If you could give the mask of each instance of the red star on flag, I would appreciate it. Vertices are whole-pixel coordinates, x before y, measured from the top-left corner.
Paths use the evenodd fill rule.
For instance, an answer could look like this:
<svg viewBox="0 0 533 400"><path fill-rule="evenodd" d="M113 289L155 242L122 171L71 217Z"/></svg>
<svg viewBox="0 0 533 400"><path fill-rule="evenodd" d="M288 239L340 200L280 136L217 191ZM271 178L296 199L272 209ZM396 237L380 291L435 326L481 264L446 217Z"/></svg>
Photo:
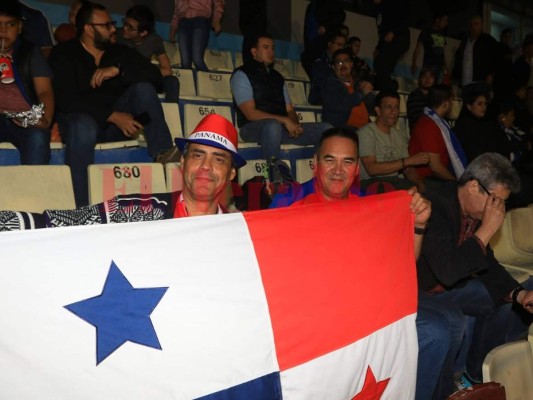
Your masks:
<svg viewBox="0 0 533 400"><path fill-rule="evenodd" d="M367 369L367 370L363 387L361 391L352 398L352 400L379 400L386 388L390 378L377 382L370 366Z"/></svg>

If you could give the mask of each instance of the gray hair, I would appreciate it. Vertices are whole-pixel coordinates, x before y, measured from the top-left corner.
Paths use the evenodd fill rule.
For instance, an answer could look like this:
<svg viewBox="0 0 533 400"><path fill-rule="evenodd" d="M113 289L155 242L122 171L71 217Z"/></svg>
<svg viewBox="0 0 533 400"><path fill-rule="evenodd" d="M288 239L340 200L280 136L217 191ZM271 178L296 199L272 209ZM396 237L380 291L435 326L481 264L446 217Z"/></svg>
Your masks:
<svg viewBox="0 0 533 400"><path fill-rule="evenodd" d="M459 186L464 186L468 181L477 180L489 190L498 184L502 185L513 193L520 192L520 179L518 173L507 158L497 153L487 152L477 157L469 164L464 172L460 177L458 182Z"/></svg>
<svg viewBox="0 0 533 400"><path fill-rule="evenodd" d="M184 157L185 159L188 153L189 149L191 143L189 142L187 143L186 143L182 152L183 159ZM230 154L231 162L231 167L236 170L240 169L239 168L236 163L232 154L228 152Z"/></svg>

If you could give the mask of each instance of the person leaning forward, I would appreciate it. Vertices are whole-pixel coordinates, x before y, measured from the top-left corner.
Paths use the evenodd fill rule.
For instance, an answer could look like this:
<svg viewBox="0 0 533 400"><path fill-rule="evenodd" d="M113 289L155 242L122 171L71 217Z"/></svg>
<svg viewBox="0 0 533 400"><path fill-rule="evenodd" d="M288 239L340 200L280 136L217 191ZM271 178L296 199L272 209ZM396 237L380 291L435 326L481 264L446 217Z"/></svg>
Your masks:
<svg viewBox="0 0 533 400"><path fill-rule="evenodd" d="M99 4L87 2L80 9L76 15L77 38L57 45L50 54L49 61L54 73L54 89L56 96L59 130L65 145L65 160L71 169L77 207L88 204L88 188L87 165L94 163L94 145L99 142L120 141L134 138L138 131L143 129L147 142L148 153L155 161L164 162L174 157L177 162L177 150L173 145L171 135L165 120L161 104L155 88L163 82L159 69L134 49L116 43L116 22L112 20L106 8Z"/></svg>

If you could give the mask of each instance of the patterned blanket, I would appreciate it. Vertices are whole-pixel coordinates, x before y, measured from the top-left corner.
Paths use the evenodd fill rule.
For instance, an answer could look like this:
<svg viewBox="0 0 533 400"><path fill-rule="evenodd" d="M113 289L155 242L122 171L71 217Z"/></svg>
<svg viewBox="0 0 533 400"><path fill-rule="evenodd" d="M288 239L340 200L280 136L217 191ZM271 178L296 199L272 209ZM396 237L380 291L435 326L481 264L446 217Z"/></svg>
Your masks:
<svg viewBox="0 0 533 400"><path fill-rule="evenodd" d="M121 195L103 203L72 210L46 210L42 213L37 213L10 211L0 211L0 231L10 231L70 226L150 221L172 218L174 204L179 192L147 195Z"/></svg>

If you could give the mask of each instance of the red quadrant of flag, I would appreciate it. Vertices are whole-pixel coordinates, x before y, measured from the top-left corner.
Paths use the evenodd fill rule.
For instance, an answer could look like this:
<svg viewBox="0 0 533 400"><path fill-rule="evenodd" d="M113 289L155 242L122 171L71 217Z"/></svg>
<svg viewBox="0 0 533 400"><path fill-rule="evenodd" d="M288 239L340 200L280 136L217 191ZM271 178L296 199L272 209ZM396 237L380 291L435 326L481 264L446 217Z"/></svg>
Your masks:
<svg viewBox="0 0 533 400"><path fill-rule="evenodd" d="M348 345L416 311L417 303L417 290L414 254L413 215L409 208L410 197L403 191L363 198L256 213L245 214L261 271L272 323L279 366L282 371Z"/></svg>

